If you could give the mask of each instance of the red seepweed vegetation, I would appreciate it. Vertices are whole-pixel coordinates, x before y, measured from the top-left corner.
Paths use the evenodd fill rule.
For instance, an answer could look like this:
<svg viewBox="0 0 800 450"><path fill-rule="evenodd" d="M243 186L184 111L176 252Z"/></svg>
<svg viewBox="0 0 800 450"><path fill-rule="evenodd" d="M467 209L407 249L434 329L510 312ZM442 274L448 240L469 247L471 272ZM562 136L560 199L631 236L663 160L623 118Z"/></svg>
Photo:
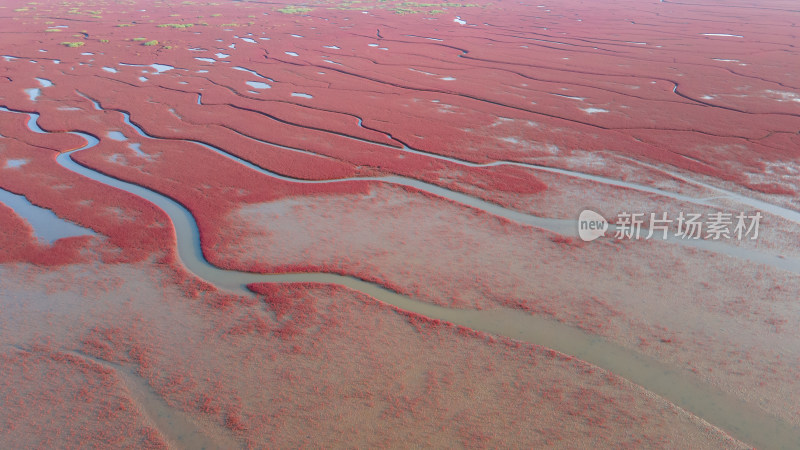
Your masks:
<svg viewBox="0 0 800 450"><path fill-rule="evenodd" d="M68 12L67 7L36 5L13 0L7 6L25 20L3 20L1 42L22 58L2 63L2 105L41 113L40 126L49 131L82 130L101 136L122 129L150 158L140 158L124 145L104 139L104 143L75 156L82 164L159 191L183 203L198 220L204 252L214 265L252 271L328 271L353 275L420 298L431 294L425 282L395 283L384 269L344 251L340 261L246 261L227 246L241 236L226 234L227 216L242 205L299 197L370 193L374 184L358 181L309 187L257 175L206 149L174 139L200 139L278 173L302 179L401 174L507 205L510 197L528 200L548 187L530 170L509 167L476 168L429 157L439 155L480 163L500 160L563 163L578 152L618 154L706 175L766 194L793 195L797 189L789 176L781 178L769 164L786 162L788 168L800 144L797 116L785 87L799 84L785 48L792 14L726 4L726 14L737 19L745 38L700 37L717 11L717 5L694 5L690 16L679 23L660 20L683 6L663 1L656 10L623 0L587 15L583 6L568 0L546 15L522 5L482 5L479 16L485 22L463 27L449 20L456 7L439 17L395 16L379 9L362 13L319 8L305 17L283 14L249 2L205 6L152 4L153 22L113 27L129 18L138 4L103 6L104 21L83 12L81 18L93 27L83 50L63 46L58 31L17 43L18 35ZM254 367L250 379L198 359L207 372L195 371L193 364L159 361L149 338L122 326L92 327L83 342L84 352L105 360L138 366L151 385L174 406L212 416L256 447L291 434L291 423L337 427L343 408L325 409L326 404L353 399L381 410L377 421L387 432L424 430L422 441L445 431L425 427L450 423L456 431L449 441L475 446L555 445L565 438L591 437L589 444L667 445L681 424L647 429L666 405L651 401L640 415L630 413L637 401L602 389L633 390L557 353L396 310L389 320L377 313L387 308L348 303L340 312L320 299L346 292L313 285L256 286L263 303L217 291L189 274L176 261L174 237L164 214L142 200L63 171L52 160L54 153L82 146L78 137L66 134L33 134L25 129L25 116L0 113L0 185L97 232L102 238L65 238L49 248L34 241L29 227L11 211L0 206L0 261L58 266L90 260L96 254L105 264L159 258L159 270L170 271L164 285L180 285L180 295L202 300L225 332L208 338L226 349L217 361L232 360L236 369ZM489 280L490 275L470 277L468 284L494 303L538 314L546 314L599 334L614 335L621 316L619 305L606 298L576 295L566 310L558 302L514 295L528 286L510 280L499 293ZM271 77L272 88L255 95L242 84L252 78L219 62L206 74L189 47L207 46L210 53L217 38L228 45L233 20L238 34L270 35L251 46L240 41L230 61ZM664 327L635 331L641 345L682 358L677 349L690 345L682 331ZM553 236L540 245L543 253L555 249L527 266L515 268L523 273L551 262L547 256L580 260L584 244ZM201 32L157 27L166 9L208 22ZM128 424L124 402L103 404L86 417L100 417L99 423ZM34 364L55 371L80 365L69 355L52 352ZM492 386L496 405L458 404L486 386L470 385L470 377ZM556 376L532 378L504 371L564 362ZM136 136L111 109L130 111L135 122L165 141ZM457 300L465 281L454 277L438 298L468 307L471 299ZM33 104L24 92L35 76L56 82ZM348 361L344 348L369 363L352 367L313 366L316 361ZM773 311L756 319L778 334L790 326ZM508 411L555 411L556 422L538 416L533 425ZM119 66L168 61L178 69L157 75L150 69ZM158 446L158 433L148 427L138 427L144 438L129 445ZM108 392L84 386L74 394L89 404ZM143 33L170 46L144 47L130 39ZM21 171L3 167L3 160L22 157L31 161ZM323 156L258 144L239 133ZM231 381L222 389L208 378L219 368ZM100 101L109 112L95 111L76 89ZM509 419L488 425L473 422L477 409L484 417ZM376 143L398 146L402 142L431 155L414 154ZM577 365L585 371L576 383L562 380ZM246 16L269 12L269 22L248 24ZM600 164L576 167L593 173L614 173ZM624 267L617 280L635 279L637 268ZM355 402L359 425L372 411ZM316 408L330 413L336 426L313 414ZM327 436L353 436L352 429L337 428ZM406 354L402 344L413 345L409 353L438 355L429 359ZM269 397L247 389L276 386ZM474 350L478 358L458 354L460 344ZM87 438L122 444L106 433ZM549 23L530 35L530 20ZM292 91L313 94L313 100L291 98ZM535 429L536 437L519 438L519 429ZM722 58L742 54L742 64L733 65ZM387 37L371 47L376 27ZM392 331L395 342L371 344ZM378 443L413 442L400 435ZM409 374L385 384L386 373ZM413 377L421 366L428 369L417 384ZM118 74L100 73L101 65L118 69ZM779 9L793 6L778 0L769 3ZM194 105L195 94L203 93L203 105ZM388 21L399 24L395 31L382 26Z"/></svg>
<svg viewBox="0 0 800 450"><path fill-rule="evenodd" d="M4 445L12 447L99 446L111 446L162 449L168 448L163 436L151 427L141 414L114 370L81 356L56 349L54 345L45 341L23 349L13 350L0 354L0 368L4 375L0 381L0 387L5 396L3 409L0 413L0 420L4 424L3 437Z"/></svg>

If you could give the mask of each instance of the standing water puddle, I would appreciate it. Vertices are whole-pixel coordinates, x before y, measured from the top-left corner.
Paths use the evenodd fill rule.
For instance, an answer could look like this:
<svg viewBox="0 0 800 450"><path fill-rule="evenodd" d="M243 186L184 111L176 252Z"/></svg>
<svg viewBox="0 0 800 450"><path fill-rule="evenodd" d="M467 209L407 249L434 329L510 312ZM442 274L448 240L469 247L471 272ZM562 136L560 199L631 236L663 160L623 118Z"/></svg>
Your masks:
<svg viewBox="0 0 800 450"><path fill-rule="evenodd" d="M52 244L59 239L64 238L78 236L92 236L97 235L93 231L63 219L58 216L50 210L34 205L24 196L15 194L0 188L0 202L12 209L20 216L28 222L33 229L35 235L42 243Z"/></svg>

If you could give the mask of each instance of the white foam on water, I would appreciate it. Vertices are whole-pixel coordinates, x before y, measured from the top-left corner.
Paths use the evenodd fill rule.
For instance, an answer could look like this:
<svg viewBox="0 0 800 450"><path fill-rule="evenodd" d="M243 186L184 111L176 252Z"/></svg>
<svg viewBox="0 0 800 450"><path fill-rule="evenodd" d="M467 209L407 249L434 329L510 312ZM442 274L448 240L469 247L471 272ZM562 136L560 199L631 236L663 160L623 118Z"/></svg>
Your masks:
<svg viewBox="0 0 800 450"><path fill-rule="evenodd" d="M288 51L284 52L284 53L290 56L294 56L295 57L299 56L298 54L294 52L289 52Z"/></svg>
<svg viewBox="0 0 800 450"><path fill-rule="evenodd" d="M293 97L298 97L311 99L313 96L309 94L293 92L291 95Z"/></svg>

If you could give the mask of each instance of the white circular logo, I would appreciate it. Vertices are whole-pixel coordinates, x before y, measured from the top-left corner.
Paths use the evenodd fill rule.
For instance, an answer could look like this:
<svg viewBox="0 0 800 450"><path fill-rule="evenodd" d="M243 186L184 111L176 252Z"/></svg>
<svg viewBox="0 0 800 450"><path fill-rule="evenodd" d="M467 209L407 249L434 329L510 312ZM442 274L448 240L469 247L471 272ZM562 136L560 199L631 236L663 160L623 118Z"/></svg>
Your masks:
<svg viewBox="0 0 800 450"><path fill-rule="evenodd" d="M603 216L591 210L584 210L579 214L578 225L578 232L580 239L587 242L592 241L604 235L608 228L608 223Z"/></svg>

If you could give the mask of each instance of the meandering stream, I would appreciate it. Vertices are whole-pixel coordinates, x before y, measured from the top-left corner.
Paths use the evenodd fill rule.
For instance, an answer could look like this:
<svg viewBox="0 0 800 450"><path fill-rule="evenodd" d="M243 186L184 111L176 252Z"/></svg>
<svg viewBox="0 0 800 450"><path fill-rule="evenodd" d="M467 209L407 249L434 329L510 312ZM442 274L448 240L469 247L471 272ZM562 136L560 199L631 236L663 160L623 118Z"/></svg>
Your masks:
<svg viewBox="0 0 800 450"><path fill-rule="evenodd" d="M800 430L732 396L700 382L691 374L561 323L516 311L503 309L482 311L448 309L419 301L357 278L328 273L260 274L221 269L210 264L203 255L196 220L186 208L171 198L150 189L115 178L77 163L72 158L72 154L95 147L100 142L95 136L78 131L73 132L88 142L82 148L57 155L56 162L65 168L88 178L148 200L163 210L170 218L176 232L178 255L187 270L221 288L244 293L246 284L262 282L310 282L335 284L344 286L405 310L482 331L544 346L571 355L615 373L663 397L748 443L767 448L795 448L800 439ZM413 187L517 222L567 235L575 235L577 231L575 222L533 216L413 179L391 176L365 179ZM759 262L800 273L797 261L713 241L671 240L667 242L691 246ZM320 183L347 182L352 180L311 181L291 179L269 171L213 146L197 141L190 141L266 175L300 183ZM29 115L28 126L32 132L45 133L37 124L38 114L2 109ZM126 121L141 135L149 139L159 139L147 134L126 117ZM595 176L570 171L570 175L592 180ZM645 193L655 188L645 187ZM613 180L603 179L613 184Z"/></svg>

